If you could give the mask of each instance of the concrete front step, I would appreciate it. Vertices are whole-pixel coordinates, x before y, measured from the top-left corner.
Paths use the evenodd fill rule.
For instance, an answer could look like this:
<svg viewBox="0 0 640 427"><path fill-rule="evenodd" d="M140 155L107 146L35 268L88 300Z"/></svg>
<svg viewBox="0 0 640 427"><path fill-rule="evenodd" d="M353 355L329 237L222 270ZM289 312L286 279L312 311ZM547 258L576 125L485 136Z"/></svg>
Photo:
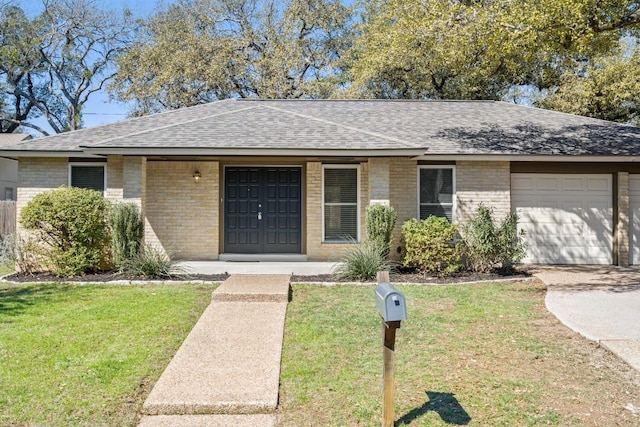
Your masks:
<svg viewBox="0 0 640 427"><path fill-rule="evenodd" d="M263 414L257 414L255 415L168 415L146 416L142 417L138 427L232 427L274 427L276 423L275 415Z"/></svg>
<svg viewBox="0 0 640 427"><path fill-rule="evenodd" d="M142 407L146 415L221 414L263 414L276 410L278 399L278 390L285 315L289 293L289 276L279 274L277 277L263 276L232 276L214 292L212 301L161 376ZM262 296L268 302L258 302ZM222 299L217 299L218 289ZM261 288L264 292L255 292Z"/></svg>
<svg viewBox="0 0 640 427"><path fill-rule="evenodd" d="M244 274L242 275L232 275L226 280L212 293L212 301L259 302L288 302L290 298L290 275L257 275Z"/></svg>

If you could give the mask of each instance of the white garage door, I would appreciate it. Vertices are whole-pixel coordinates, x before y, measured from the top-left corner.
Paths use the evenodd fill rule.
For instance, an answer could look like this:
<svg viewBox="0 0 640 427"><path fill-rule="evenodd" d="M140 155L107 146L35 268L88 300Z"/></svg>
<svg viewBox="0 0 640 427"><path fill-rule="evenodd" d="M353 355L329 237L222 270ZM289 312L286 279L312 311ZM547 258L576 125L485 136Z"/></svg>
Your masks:
<svg viewBox="0 0 640 427"><path fill-rule="evenodd" d="M640 175L636 174L629 175L629 185L630 221L629 231L630 247L630 260L633 265L640 265Z"/></svg>
<svg viewBox="0 0 640 427"><path fill-rule="evenodd" d="M568 174L522 174L512 174L511 183L511 195L512 207L519 214L519 227L525 230L525 238L528 244L527 256L522 262L529 263L552 264L612 264L613 211L612 206L612 175Z"/></svg>

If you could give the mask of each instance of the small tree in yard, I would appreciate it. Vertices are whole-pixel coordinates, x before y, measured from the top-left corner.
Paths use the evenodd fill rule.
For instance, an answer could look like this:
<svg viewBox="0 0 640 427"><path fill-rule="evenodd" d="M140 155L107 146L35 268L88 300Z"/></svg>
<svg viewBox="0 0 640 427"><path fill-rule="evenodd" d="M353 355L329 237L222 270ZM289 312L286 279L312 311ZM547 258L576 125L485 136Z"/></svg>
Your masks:
<svg viewBox="0 0 640 427"><path fill-rule="evenodd" d="M135 203L120 203L113 206L108 218L109 226L111 233L111 242L113 261L117 267L121 267L129 260L136 257L139 253L142 247L143 231L144 227L139 208Z"/></svg>
<svg viewBox="0 0 640 427"><path fill-rule="evenodd" d="M384 257L388 256L391 246L392 232L395 225L397 215L393 207L377 204L379 205L372 205L367 207L366 212L366 225L367 239L378 242L378 243L382 249Z"/></svg>
<svg viewBox="0 0 640 427"><path fill-rule="evenodd" d="M518 232L517 227L518 215L514 212L509 213L500 225L496 225L493 216L493 209L481 204L472 218L465 224L463 238L465 255L470 269L477 272L489 272L495 270L502 270L510 268L516 263L522 260L526 254L526 245L523 238L524 231Z"/></svg>
<svg viewBox="0 0 640 427"><path fill-rule="evenodd" d="M33 231L44 244L45 263L56 275L65 277L83 274L99 270L107 264L109 237L107 222L108 203L98 191L70 187L61 187L57 189L41 193L34 197L21 211L20 222L25 229Z"/></svg>

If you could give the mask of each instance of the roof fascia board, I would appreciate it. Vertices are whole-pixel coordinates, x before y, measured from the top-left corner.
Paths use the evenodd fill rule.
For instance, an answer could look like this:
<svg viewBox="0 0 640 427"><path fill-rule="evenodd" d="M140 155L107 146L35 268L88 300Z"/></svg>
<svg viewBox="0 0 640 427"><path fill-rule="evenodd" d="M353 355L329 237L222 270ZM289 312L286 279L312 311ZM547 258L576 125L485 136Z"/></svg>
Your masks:
<svg viewBox="0 0 640 427"><path fill-rule="evenodd" d="M611 162L626 163L640 162L640 156L618 155L598 156L600 155L448 155L425 155L417 156L415 159L419 161L508 161L531 162L602 162L604 163Z"/></svg>
<svg viewBox="0 0 640 427"><path fill-rule="evenodd" d="M148 156L154 155L215 156L237 156L241 155L254 156L306 156L361 157L413 157L418 156L424 153L424 149L393 149L365 150L354 149L350 150L342 149L279 149L257 148L138 148L95 148L87 147L84 152L98 155L125 155Z"/></svg>
<svg viewBox="0 0 640 427"><path fill-rule="evenodd" d="M0 150L0 156L6 156L14 158L27 157L43 157L64 158L68 157L89 158L101 158L105 157L98 154L89 153L82 151L47 151L25 150Z"/></svg>

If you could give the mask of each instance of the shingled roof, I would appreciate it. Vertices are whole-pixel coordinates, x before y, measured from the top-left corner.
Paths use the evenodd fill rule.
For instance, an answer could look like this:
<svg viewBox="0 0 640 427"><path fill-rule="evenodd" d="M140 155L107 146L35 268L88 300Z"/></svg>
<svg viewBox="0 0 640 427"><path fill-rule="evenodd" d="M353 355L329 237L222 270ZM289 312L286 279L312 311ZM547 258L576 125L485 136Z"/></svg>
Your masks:
<svg viewBox="0 0 640 427"><path fill-rule="evenodd" d="M232 154L284 155L313 154L350 155L484 155L636 156L640 153L640 128L551 111L492 101L404 101L382 100L225 100L196 106L18 143L0 149L15 156L52 155L94 155L117 154L215 155Z"/></svg>

